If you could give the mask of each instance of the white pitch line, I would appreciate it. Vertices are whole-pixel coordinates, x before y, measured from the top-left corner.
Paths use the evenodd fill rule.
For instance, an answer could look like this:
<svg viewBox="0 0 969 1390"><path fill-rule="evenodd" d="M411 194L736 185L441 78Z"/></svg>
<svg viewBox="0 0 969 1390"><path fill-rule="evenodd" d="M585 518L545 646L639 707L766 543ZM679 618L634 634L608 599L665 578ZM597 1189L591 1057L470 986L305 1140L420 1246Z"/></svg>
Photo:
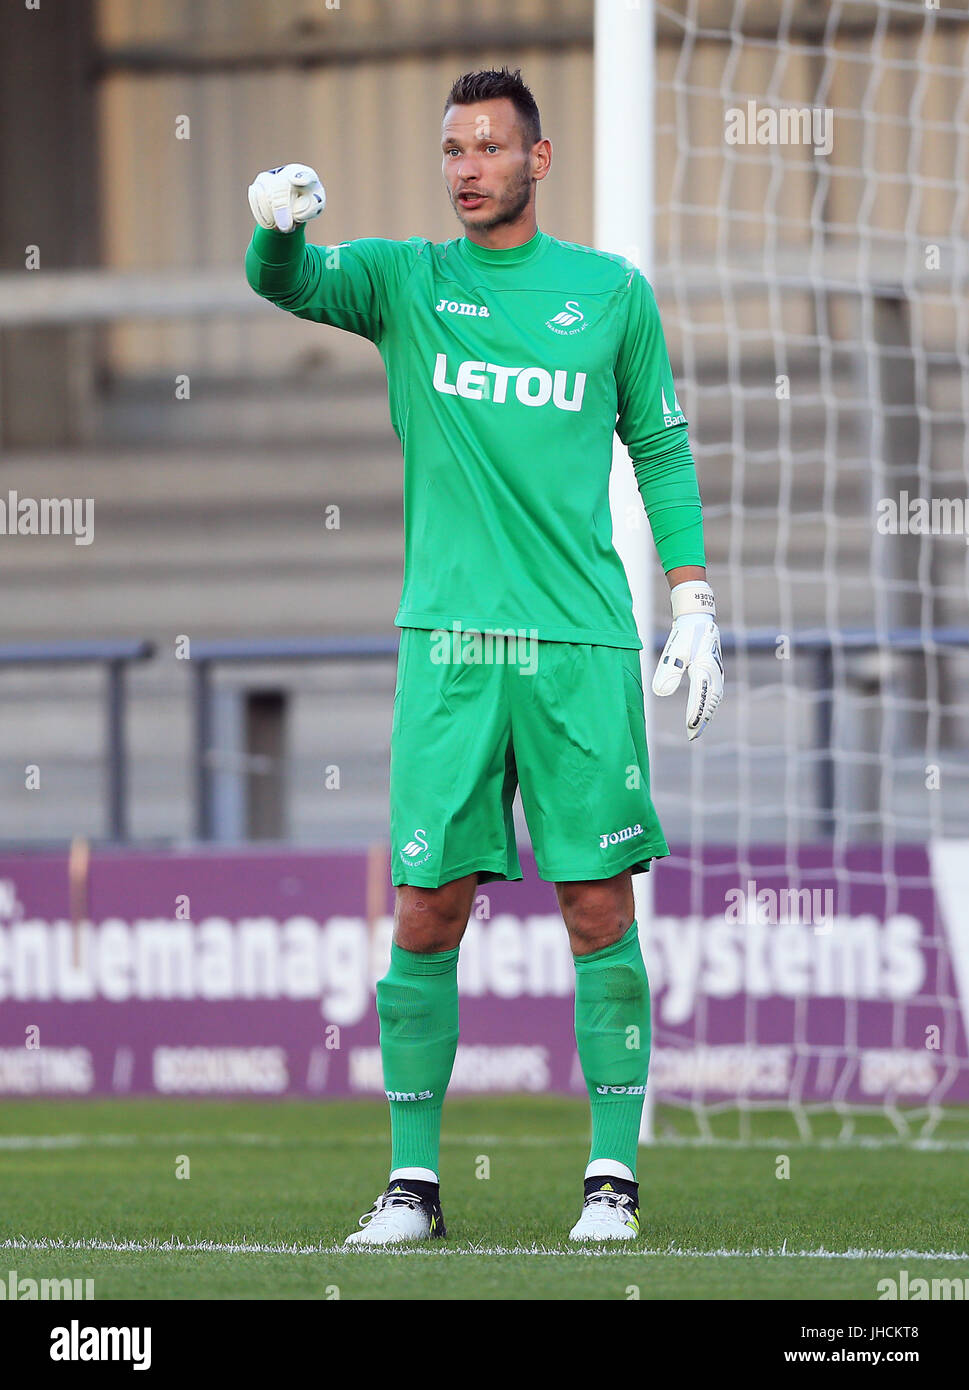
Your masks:
<svg viewBox="0 0 969 1390"><path fill-rule="evenodd" d="M39 1239L7 1239L0 1241L0 1249L37 1252L187 1253L298 1255L346 1255L354 1258L381 1253L397 1257L408 1256L535 1256L606 1257L616 1255L626 1258L745 1259L801 1259L867 1261L924 1261L969 1262L969 1252L850 1249L846 1251L830 1251L823 1247L813 1250L794 1250L770 1248L702 1250L671 1246L664 1248L593 1248L578 1246L559 1247L534 1244L509 1246L468 1244L462 1248L441 1246L404 1246L377 1250L339 1245L264 1244L248 1242L182 1241L173 1236L167 1240Z"/></svg>

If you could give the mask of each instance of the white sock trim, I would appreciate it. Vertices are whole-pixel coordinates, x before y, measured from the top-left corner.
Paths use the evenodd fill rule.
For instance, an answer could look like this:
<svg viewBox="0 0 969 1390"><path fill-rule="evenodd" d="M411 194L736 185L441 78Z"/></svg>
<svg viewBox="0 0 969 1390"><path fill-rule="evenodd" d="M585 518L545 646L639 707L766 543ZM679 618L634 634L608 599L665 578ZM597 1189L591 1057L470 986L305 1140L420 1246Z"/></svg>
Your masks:
<svg viewBox="0 0 969 1390"><path fill-rule="evenodd" d="M399 1179L409 1179L435 1183L439 1183L439 1175L432 1170L421 1167L404 1167L393 1170L390 1174L390 1183Z"/></svg>
<svg viewBox="0 0 969 1390"><path fill-rule="evenodd" d="M610 1176L617 1177L630 1182L635 1182L636 1178L631 1169L618 1161L606 1159L598 1159L589 1163L584 1174L584 1178Z"/></svg>

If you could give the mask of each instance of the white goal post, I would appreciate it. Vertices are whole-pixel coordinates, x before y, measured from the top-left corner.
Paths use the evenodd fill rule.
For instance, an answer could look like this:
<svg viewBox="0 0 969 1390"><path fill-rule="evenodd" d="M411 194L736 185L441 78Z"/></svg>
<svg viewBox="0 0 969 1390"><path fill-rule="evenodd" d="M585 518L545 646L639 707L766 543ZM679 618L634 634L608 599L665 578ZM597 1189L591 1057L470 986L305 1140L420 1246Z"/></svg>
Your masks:
<svg viewBox="0 0 969 1390"><path fill-rule="evenodd" d="M649 281L653 279L652 176L654 136L653 129L653 0L635 8L597 0L595 24L595 243L598 248L623 255L638 265ZM650 726L650 683L653 669L652 626L654 560L644 526L630 527L629 518L641 519L642 506L627 449L616 436L610 485L610 499L614 522L614 542L625 567L633 599L634 613L643 645L642 668L647 721ZM645 934L652 912L652 880L649 874L634 877L635 906L640 927ZM652 1137L652 1094L647 1092L640 1139L647 1143Z"/></svg>

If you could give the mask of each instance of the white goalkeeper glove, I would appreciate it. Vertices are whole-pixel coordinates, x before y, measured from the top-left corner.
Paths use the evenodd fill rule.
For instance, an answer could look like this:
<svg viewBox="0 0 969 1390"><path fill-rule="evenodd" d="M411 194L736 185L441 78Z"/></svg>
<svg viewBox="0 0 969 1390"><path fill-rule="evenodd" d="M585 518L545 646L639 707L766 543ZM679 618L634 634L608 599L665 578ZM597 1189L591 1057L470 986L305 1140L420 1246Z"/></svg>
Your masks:
<svg viewBox="0 0 969 1390"><path fill-rule="evenodd" d="M305 223L323 212L326 200L325 191L315 171L308 166L292 163L259 174L248 189L249 203L255 220L265 229L276 228L283 232L290 232L296 223Z"/></svg>
<svg viewBox="0 0 969 1390"><path fill-rule="evenodd" d="M692 580L675 585L671 591L673 625L652 680L652 690L658 696L668 696L678 688L684 672L688 672L690 683L686 720L688 738L692 741L703 732L721 702L724 686L722 657L713 591L706 581Z"/></svg>

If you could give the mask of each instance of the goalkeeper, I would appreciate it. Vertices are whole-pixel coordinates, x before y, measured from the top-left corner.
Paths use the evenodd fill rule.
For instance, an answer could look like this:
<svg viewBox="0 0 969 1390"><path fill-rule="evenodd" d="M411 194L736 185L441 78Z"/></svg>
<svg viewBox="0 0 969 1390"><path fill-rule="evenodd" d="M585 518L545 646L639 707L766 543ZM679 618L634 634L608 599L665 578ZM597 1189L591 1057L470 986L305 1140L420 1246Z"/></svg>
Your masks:
<svg viewBox="0 0 969 1390"><path fill-rule="evenodd" d="M361 239L326 247L305 244L304 223L322 211L326 197L314 170L294 163L258 175L248 192L256 227L245 263L253 290L297 316L360 334L376 343L387 370L391 418L404 453L405 568L397 625L402 628L392 729L390 828L396 903L390 966L376 988L381 1050L392 1128L391 1180L348 1243L377 1245L445 1236L439 1184L440 1117L458 1042L457 956L479 883L521 878L511 808L519 787L539 873L555 886L576 966L575 1032L592 1111L592 1143L574 1240L629 1240L639 1232L637 1150L650 1047L649 991L635 918L632 876L669 852L650 794L637 631L625 572L613 544L608 490L614 430L628 447L656 547L671 588L672 629L652 681L657 695L670 695L688 675L687 735L699 737L720 703L723 681L714 596L706 578L701 505L692 455L652 290L640 272L623 258L558 240L537 227L535 194L553 159L534 99L516 71L470 72L456 81L445 105L442 152L445 187L464 234L452 241Z"/></svg>

